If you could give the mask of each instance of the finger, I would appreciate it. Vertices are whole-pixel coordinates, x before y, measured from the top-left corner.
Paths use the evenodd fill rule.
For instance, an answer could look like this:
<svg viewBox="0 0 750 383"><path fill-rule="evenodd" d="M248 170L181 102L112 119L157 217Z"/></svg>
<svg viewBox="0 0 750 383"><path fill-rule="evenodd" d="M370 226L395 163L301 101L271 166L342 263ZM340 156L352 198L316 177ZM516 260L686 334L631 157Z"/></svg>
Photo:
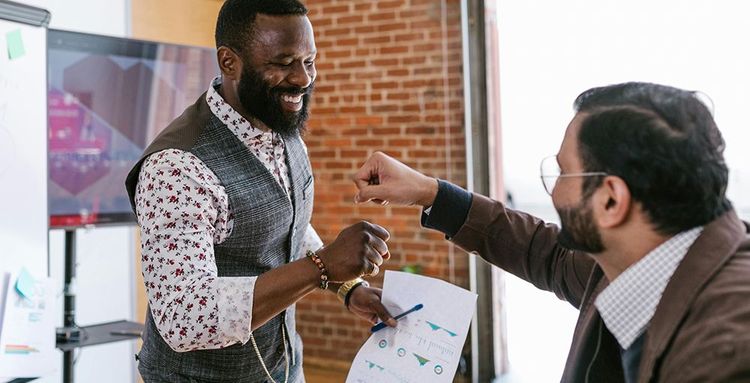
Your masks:
<svg viewBox="0 0 750 383"><path fill-rule="evenodd" d="M386 253L382 255L382 258L385 260L383 261L388 260L391 258L391 254L388 250Z"/></svg>
<svg viewBox="0 0 750 383"><path fill-rule="evenodd" d="M369 231L376 236L380 238L385 241L388 241L390 238L390 234L386 229L379 225L370 223Z"/></svg>
<svg viewBox="0 0 750 383"><path fill-rule="evenodd" d="M368 260L364 261L366 262L364 267L363 270L363 276L369 276L374 271L375 267L376 267L374 263L373 263Z"/></svg>
<svg viewBox="0 0 750 383"><path fill-rule="evenodd" d="M377 266L381 265L383 262L383 257L375 250L371 247L366 251L365 256L368 261Z"/></svg>
<svg viewBox="0 0 750 383"><path fill-rule="evenodd" d="M388 311L382 304L380 301L374 301L372 304L372 308L375 312L378 318L392 328L396 326L396 321Z"/></svg>
<svg viewBox="0 0 750 383"><path fill-rule="evenodd" d="M360 187L358 184L359 191L355 196L355 202L360 203L368 202L372 200L388 200L388 187L381 185L372 185L366 184Z"/></svg>
<svg viewBox="0 0 750 383"><path fill-rule="evenodd" d="M379 272L379 266L373 263L369 263L372 265L372 269L370 273L366 274L371 277L372 277L376 276Z"/></svg>
<svg viewBox="0 0 750 383"><path fill-rule="evenodd" d="M362 189L362 187L369 185L371 180L377 176L377 170L373 163L372 157L367 160L357 172L353 175L353 180L358 189Z"/></svg>
<svg viewBox="0 0 750 383"><path fill-rule="evenodd" d="M388 253L388 247L386 243L380 238L373 236L371 236L369 243L369 244L378 254L382 256Z"/></svg>

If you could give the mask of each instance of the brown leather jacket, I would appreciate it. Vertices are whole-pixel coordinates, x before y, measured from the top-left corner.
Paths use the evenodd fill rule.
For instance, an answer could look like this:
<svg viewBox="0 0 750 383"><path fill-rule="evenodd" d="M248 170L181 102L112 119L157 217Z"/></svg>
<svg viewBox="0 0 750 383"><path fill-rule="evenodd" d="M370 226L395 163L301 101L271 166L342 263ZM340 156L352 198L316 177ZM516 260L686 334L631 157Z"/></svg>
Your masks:
<svg viewBox="0 0 750 383"><path fill-rule="evenodd" d="M750 382L750 235L750 226L739 219L734 211L729 211L706 226L681 263L667 286L647 331L640 364L638 382ZM563 376L562 382L620 382L624 380L618 345L603 323L593 303L595 298L609 284L603 273L588 254L566 250L558 246L556 239L559 229L532 216L509 209L499 202L475 194L465 223L451 240L465 250L475 252L491 263L530 282L540 289L551 291L580 309L580 313Z"/></svg>

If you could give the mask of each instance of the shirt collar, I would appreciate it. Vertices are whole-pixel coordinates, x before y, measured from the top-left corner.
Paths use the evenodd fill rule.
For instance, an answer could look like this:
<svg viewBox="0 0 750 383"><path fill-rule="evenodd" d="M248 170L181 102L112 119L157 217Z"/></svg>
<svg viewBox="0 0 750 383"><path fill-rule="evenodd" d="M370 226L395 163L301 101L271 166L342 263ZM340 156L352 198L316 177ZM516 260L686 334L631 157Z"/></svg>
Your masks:
<svg viewBox="0 0 750 383"><path fill-rule="evenodd" d="M206 100L212 113L223 123L243 142L247 142L254 139L266 139L264 141L275 142L274 132L271 131L265 132L252 126L250 122L239 114L236 110L229 105L218 92L218 88L222 83L221 76L216 76L212 81L206 93Z"/></svg>
<svg viewBox="0 0 750 383"><path fill-rule="evenodd" d="M643 258L628 268L606 287L597 297L594 303L608 329L614 336L623 349L629 348L636 339L645 331L656 310L663 293L668 283L678 266L702 231L704 227L697 227L680 233L674 236L650 252Z"/></svg>

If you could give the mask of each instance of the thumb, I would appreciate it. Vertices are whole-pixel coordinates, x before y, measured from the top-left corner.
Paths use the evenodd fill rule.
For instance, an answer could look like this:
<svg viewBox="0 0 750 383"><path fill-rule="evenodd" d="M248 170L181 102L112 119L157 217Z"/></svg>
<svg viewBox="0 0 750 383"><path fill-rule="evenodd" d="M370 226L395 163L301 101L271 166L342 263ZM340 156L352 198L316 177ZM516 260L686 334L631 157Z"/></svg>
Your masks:
<svg viewBox="0 0 750 383"><path fill-rule="evenodd" d="M368 202L372 200L389 200L389 190L387 186L381 185L363 185L355 196L355 203L361 203Z"/></svg>
<svg viewBox="0 0 750 383"><path fill-rule="evenodd" d="M382 304L380 301L374 301L372 307L376 314L379 319L386 324L391 327L396 327L396 321L388 311Z"/></svg>

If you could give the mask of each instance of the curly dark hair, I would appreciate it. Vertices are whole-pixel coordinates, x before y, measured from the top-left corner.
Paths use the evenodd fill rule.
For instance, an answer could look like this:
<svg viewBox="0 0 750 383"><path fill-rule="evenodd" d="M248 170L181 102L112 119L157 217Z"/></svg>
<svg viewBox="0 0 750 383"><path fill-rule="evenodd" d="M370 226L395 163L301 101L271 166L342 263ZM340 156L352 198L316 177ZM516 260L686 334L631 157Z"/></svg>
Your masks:
<svg viewBox="0 0 750 383"><path fill-rule="evenodd" d="M731 204L725 195L728 182L728 169L723 156L724 141L708 108L693 92L656 84L632 82L590 89L578 96L574 104L576 111L584 114L578 137L580 157L586 172L604 172L622 178L628 186L633 199L641 203L657 231L666 235L672 235L691 228L708 223L731 208ZM590 192L602 183L601 176L585 180L583 193Z"/></svg>
<svg viewBox="0 0 750 383"><path fill-rule="evenodd" d="M216 47L226 46L238 52L242 52L244 47L252 38L252 26L257 14L276 15L306 15L308 12L307 8L299 1L295 0L226 0L221 9L218 16L215 31L215 35Z"/></svg>

